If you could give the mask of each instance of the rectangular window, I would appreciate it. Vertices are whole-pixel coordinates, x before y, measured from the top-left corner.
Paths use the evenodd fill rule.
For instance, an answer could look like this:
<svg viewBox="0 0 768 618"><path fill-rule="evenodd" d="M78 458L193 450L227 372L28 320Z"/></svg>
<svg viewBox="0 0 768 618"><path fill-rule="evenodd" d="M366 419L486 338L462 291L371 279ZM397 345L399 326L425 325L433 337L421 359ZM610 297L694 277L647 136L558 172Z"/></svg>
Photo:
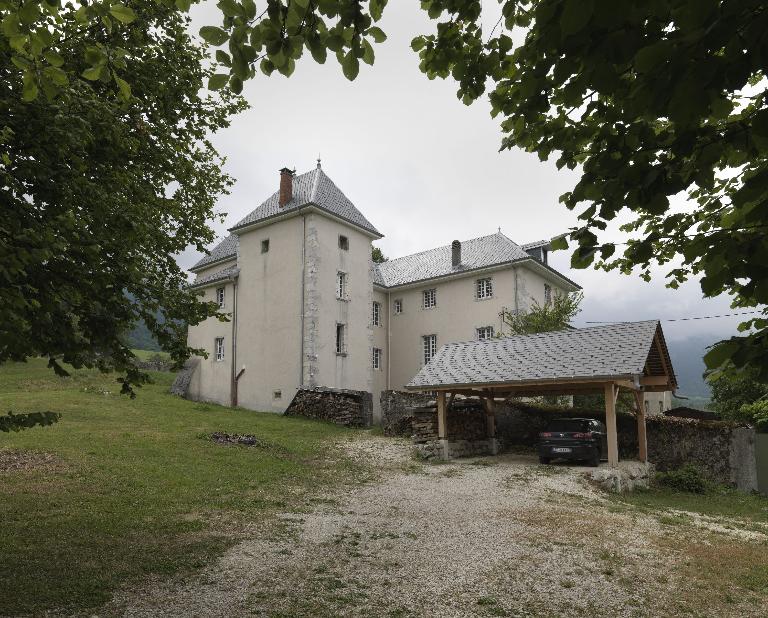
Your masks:
<svg viewBox="0 0 768 618"><path fill-rule="evenodd" d="M375 326L381 326L380 317L381 312L380 310L381 306L379 302L372 302L372 324Z"/></svg>
<svg viewBox="0 0 768 618"><path fill-rule="evenodd" d="M544 300L546 305L550 304L552 300L552 289L550 285L548 284L544 284Z"/></svg>
<svg viewBox="0 0 768 618"><path fill-rule="evenodd" d="M372 355L372 368L375 370L380 370L381 366L382 350L378 348L373 348Z"/></svg>
<svg viewBox="0 0 768 618"><path fill-rule="evenodd" d="M224 337L220 337L215 339L215 344L214 348L215 352L215 361L224 361Z"/></svg>
<svg viewBox="0 0 768 618"><path fill-rule="evenodd" d="M485 299L493 297L493 287L491 278L485 278L483 279L478 279L476 282L476 299Z"/></svg>
<svg viewBox="0 0 768 618"><path fill-rule="evenodd" d="M427 309L436 307L436 289L423 290L423 308Z"/></svg>
<svg viewBox="0 0 768 618"><path fill-rule="evenodd" d="M278 400L279 400L282 398L282 394L281 390L275 390L277 391L273 391L273 399Z"/></svg>
<svg viewBox="0 0 768 618"><path fill-rule="evenodd" d="M393 309L395 314L401 314L403 310L403 304L401 299L396 299L394 302Z"/></svg>
<svg viewBox="0 0 768 618"><path fill-rule="evenodd" d="M336 355L346 355L345 329L345 325L337 322L336 327Z"/></svg>
<svg viewBox="0 0 768 618"><path fill-rule="evenodd" d="M349 242L348 237L347 237L343 235L339 235L338 240L338 244L340 249L348 251L349 249Z"/></svg>
<svg viewBox="0 0 768 618"><path fill-rule="evenodd" d="M424 364L427 364L432 358L435 354L437 350L437 339L435 334L430 334L432 335L422 336L423 342Z"/></svg>
<svg viewBox="0 0 768 618"><path fill-rule="evenodd" d="M343 272L337 272L337 299L347 299L347 274Z"/></svg>
<svg viewBox="0 0 768 618"><path fill-rule="evenodd" d="M219 308L223 308L224 307L225 299L225 287L221 287L216 289L216 301L217 303Z"/></svg>
<svg viewBox="0 0 768 618"><path fill-rule="evenodd" d="M269 239L266 239L261 241L261 254L266 253L269 251L270 243Z"/></svg>
<svg viewBox="0 0 768 618"><path fill-rule="evenodd" d="M483 340L490 339L494 337L494 326L485 326L476 329L476 336L478 340Z"/></svg>

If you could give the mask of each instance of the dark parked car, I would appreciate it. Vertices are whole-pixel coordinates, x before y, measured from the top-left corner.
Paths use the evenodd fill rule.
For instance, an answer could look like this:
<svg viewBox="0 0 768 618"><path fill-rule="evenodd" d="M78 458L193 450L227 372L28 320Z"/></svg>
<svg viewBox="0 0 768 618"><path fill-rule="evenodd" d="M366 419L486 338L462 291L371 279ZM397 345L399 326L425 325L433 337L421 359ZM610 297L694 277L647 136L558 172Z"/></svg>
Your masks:
<svg viewBox="0 0 768 618"><path fill-rule="evenodd" d="M542 464L547 464L557 458L572 460L583 460L594 466L598 466L602 455L607 452L607 437L605 425L601 422L593 419L581 418L560 418L551 420L545 430L539 434L539 459Z"/></svg>

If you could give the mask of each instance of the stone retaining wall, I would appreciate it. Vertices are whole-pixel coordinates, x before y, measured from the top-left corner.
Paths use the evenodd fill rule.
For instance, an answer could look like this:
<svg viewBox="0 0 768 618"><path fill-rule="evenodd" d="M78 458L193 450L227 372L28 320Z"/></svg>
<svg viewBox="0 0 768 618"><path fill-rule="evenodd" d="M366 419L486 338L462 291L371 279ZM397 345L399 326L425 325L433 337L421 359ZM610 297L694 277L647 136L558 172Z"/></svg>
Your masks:
<svg viewBox="0 0 768 618"><path fill-rule="evenodd" d="M427 406L434 401L434 397L421 393L415 393L389 390L381 391L380 399L382 426L384 434L388 436L396 436L409 437L413 434L412 425L412 414L410 408Z"/></svg>
<svg viewBox="0 0 768 618"><path fill-rule="evenodd" d="M464 406L455 404L447 416L447 440L439 440L436 407L410 408L412 435L416 452L425 458L452 458L491 454L496 448L488 438L485 415L481 408L477 408L477 403Z"/></svg>
<svg viewBox="0 0 768 618"><path fill-rule="evenodd" d="M285 416L301 416L328 421L341 425L353 427L370 427L372 422L372 396L370 392L316 387L307 389L299 389L285 412Z"/></svg>
<svg viewBox="0 0 768 618"><path fill-rule="evenodd" d="M733 423L660 416L647 417L646 424L649 459L660 472L675 469L686 463L693 463L703 469L712 480L748 491L757 490L757 480L754 429ZM492 452L496 446L487 440L484 410L477 399L455 400L447 415L449 451L439 442L437 432L437 414L434 406L410 408L396 401L388 401L389 409L404 406L396 425L404 432L396 435L412 435L418 451L426 457L477 455ZM538 440L538 434L552 418L571 417L593 418L604 421L604 414L593 410L536 406L518 402L503 405L497 404L496 417L496 435L500 453L521 446L534 447ZM619 453L621 459L637 459L638 451L636 418L632 414L618 413L617 418ZM397 400L398 394L390 391L389 400ZM409 419L411 424L410 434L404 433Z"/></svg>

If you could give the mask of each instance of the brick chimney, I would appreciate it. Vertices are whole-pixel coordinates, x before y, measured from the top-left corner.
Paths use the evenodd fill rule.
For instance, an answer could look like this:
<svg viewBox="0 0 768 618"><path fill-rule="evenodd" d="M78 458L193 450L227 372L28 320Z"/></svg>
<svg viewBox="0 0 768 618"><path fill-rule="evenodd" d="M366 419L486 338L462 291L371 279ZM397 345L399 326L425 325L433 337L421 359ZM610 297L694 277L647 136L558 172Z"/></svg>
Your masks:
<svg viewBox="0 0 768 618"><path fill-rule="evenodd" d="M455 268L461 265L461 242L458 240L454 240L451 245L452 253L452 266Z"/></svg>
<svg viewBox="0 0 768 618"><path fill-rule="evenodd" d="M280 173L279 206L284 207L289 202L290 202L293 196L293 180L294 172L287 168L281 168Z"/></svg>

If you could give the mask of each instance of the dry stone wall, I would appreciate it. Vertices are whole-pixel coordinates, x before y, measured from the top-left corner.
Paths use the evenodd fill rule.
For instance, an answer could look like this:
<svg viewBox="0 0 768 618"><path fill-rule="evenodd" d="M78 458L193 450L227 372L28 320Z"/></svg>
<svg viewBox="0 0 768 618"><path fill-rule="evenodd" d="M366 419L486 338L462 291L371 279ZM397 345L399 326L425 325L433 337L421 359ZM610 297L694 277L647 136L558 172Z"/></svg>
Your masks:
<svg viewBox="0 0 768 618"><path fill-rule="evenodd" d="M648 417L646 423L649 460L661 471L673 470L686 463L693 463L703 469L712 480L748 491L757 490L756 436L753 428L733 423L660 416ZM385 423L390 409L390 435L412 435L416 450L426 457L456 457L489 453L492 447L486 436L485 416L480 402L476 399L456 400L447 413L448 448L438 440L437 416L435 406L408 407L409 400L399 393L388 391L386 405L382 396L382 408ZM508 451L515 447L535 447L539 434L551 419L559 417L593 418L604 421L604 414L598 411L574 408L544 407L515 402L504 405L496 404L496 435L500 452ZM637 459L638 451L636 418L632 414L618 413L617 418L619 452L621 459Z"/></svg>
<svg viewBox="0 0 768 618"><path fill-rule="evenodd" d="M335 389L315 387L307 389L299 389L285 412L285 416L301 416L328 421L341 425L353 427L370 427L372 420L372 396L370 392L341 389Z"/></svg>
<svg viewBox="0 0 768 618"><path fill-rule="evenodd" d="M382 426L384 434L388 436L396 436L409 437L413 434L412 423L412 408L424 407L434 403L434 397L426 394L389 390L384 390L380 396L380 401L382 417Z"/></svg>

